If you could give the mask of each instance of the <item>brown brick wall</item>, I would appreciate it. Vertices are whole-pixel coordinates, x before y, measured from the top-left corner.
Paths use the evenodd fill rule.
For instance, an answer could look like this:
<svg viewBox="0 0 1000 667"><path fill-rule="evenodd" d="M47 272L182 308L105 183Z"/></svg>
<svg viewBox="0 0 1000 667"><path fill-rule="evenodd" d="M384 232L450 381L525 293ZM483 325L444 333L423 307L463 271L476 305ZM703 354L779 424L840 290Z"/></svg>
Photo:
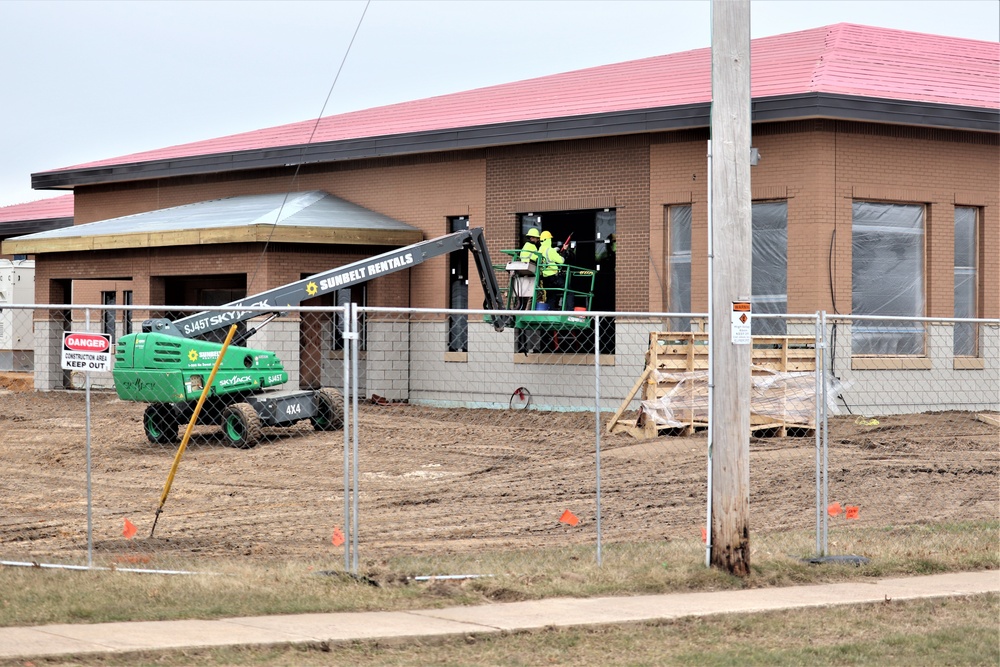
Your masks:
<svg viewBox="0 0 1000 667"><path fill-rule="evenodd" d="M493 150L488 154L486 176L487 241L496 249L518 247L518 214L557 210L615 207L618 242L616 277L616 307L620 310L645 310L647 301L649 229L646 220L649 198L649 145L647 136L535 144Z"/></svg>
<svg viewBox="0 0 1000 667"><path fill-rule="evenodd" d="M291 170L271 170L78 189L75 222L81 223L231 195L320 189L420 228L427 239L446 233L448 216L469 215L472 226L486 226L488 243L499 261L499 249L516 246L518 213L567 208L616 207L619 240L617 307L624 310L664 309L664 206L690 202L693 214L692 309L707 310L707 199L706 130L541 144L305 167L293 183ZM855 198L926 204L927 315L947 317L953 314L952 228L955 203L980 207L980 302L982 317L1000 317L1000 149L997 135L819 120L755 126L753 142L763 159L752 171L754 199L784 198L789 202L789 312L810 313L820 309L848 313L851 306L851 203ZM332 248L271 246L263 263L259 246L229 245L50 255L39 263L39 278L86 277L133 281L135 303L156 301L164 286L155 276L214 274L255 274L251 294L348 261L383 253L384 247ZM371 305L446 307L447 261L441 256L407 272L375 280L369 291ZM482 301L478 281L471 281L470 305ZM39 297L55 289L37 281Z"/></svg>
<svg viewBox="0 0 1000 667"><path fill-rule="evenodd" d="M485 225L484 199L485 163L481 156L468 153L363 161L346 168L343 164L302 170L293 182L291 171L272 170L247 174L178 179L142 185L132 184L115 188L108 186L81 190L76 203L76 224L223 197L276 192L322 190L421 229L427 239L448 233L447 217L469 215L472 227ZM378 246L284 247L268 246L266 261L261 261L262 246L245 247L225 246L199 246L191 255L181 249L129 250L112 261L101 262L97 270L100 275L147 276L189 275L231 273L257 275L247 292L254 293L345 263L387 252L388 248ZM377 279L369 287L369 304L382 306L442 308L447 306L447 257L437 257L409 271L410 279L395 274ZM95 255L77 253L71 263ZM65 260L52 270L70 270ZM140 304L140 292L148 292L137 287L133 298Z"/></svg>
<svg viewBox="0 0 1000 667"><path fill-rule="evenodd" d="M925 223L927 316L953 317L953 207L958 200L981 206L980 304L983 318L1000 316L1000 153L996 135L819 121L805 121L754 127L753 145L759 149L763 159L751 170L754 200L787 197L789 223L788 256L789 313L811 313L819 309L849 314L851 307L851 220L853 199L867 199L926 204L929 208ZM690 132L665 140L654 140L651 149L650 211L649 220L654 265L649 273L665 277L663 251L664 206L684 202L689 192L692 205L692 309L707 310L707 134ZM663 308L664 297L651 277L650 308ZM831 296L831 273L835 287L836 304Z"/></svg>
<svg viewBox="0 0 1000 667"><path fill-rule="evenodd" d="M667 291L668 276L665 260L667 250L666 227L666 208L672 205L690 204L692 208L692 249L691 272L692 285L691 310L703 312L707 310L708 251L707 148L708 130L656 135L650 148L650 197L647 222L650 245L647 266L650 287L647 308L659 312L668 308Z"/></svg>

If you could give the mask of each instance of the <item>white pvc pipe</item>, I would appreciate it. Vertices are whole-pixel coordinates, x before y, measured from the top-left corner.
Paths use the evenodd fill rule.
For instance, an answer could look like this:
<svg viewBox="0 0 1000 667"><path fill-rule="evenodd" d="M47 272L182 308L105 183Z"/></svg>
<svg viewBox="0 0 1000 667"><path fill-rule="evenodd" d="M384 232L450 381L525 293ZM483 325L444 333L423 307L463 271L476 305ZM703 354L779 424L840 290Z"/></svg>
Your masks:
<svg viewBox="0 0 1000 667"><path fill-rule="evenodd" d="M28 567L44 569L61 569L79 571L107 571L152 574L181 574L186 575L207 574L214 575L219 573L196 572L177 570L166 570L108 567L97 567L89 565L86 566L80 565L51 564L34 562L0 561L1 566Z"/></svg>
<svg viewBox="0 0 1000 667"><path fill-rule="evenodd" d="M708 314L707 319L708 341L708 416L707 439L707 501L706 524L706 548L705 561L706 567L711 567L713 496L713 463L712 459L713 443L713 406L714 384L714 361L713 356L714 339L712 335L713 287L713 267L714 251L712 205L712 184L713 180L712 151L712 143L710 139L707 143L707 184L708 256L708 279L707 283L708 297Z"/></svg>

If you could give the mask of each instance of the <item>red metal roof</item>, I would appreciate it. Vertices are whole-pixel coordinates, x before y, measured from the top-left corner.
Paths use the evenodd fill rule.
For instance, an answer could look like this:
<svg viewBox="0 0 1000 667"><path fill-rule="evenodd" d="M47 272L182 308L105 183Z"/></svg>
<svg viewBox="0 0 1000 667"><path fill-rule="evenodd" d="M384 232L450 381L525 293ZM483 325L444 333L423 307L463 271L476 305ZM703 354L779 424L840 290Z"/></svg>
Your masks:
<svg viewBox="0 0 1000 667"><path fill-rule="evenodd" d="M590 114L649 109L710 102L711 85L711 50L701 49L597 67L326 117L280 126L67 167L59 171L362 138L462 128L510 122L551 119ZM1000 43L988 42L842 23L830 26L752 40L752 95L755 99L796 94L825 93L1000 110Z"/></svg>
<svg viewBox="0 0 1000 667"><path fill-rule="evenodd" d="M0 207L0 224L8 222L22 222L61 218L72 218L74 214L74 194L69 194L20 204Z"/></svg>

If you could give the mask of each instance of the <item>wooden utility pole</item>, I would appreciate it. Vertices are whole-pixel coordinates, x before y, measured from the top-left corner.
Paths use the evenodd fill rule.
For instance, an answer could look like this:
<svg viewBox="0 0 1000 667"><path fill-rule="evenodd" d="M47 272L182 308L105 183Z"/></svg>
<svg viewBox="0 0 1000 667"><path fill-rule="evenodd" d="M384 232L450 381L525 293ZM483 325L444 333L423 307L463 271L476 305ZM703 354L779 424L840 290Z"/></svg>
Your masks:
<svg viewBox="0 0 1000 667"><path fill-rule="evenodd" d="M751 293L751 200L750 167L751 128L750 105L750 0L712 0L712 94L711 117L712 200L711 215L711 330L713 369L711 461L712 484L711 565L738 576L749 575L749 416L751 346L747 331L732 314L749 305Z"/></svg>

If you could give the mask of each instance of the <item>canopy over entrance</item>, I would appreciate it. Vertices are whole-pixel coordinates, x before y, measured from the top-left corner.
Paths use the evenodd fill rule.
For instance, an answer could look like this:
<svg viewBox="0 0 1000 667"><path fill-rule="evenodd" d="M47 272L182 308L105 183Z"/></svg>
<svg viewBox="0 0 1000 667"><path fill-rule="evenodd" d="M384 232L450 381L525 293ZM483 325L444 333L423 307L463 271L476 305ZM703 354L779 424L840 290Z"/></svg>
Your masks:
<svg viewBox="0 0 1000 667"><path fill-rule="evenodd" d="M238 196L201 202L46 231L8 239L3 242L3 252L10 254L38 254L57 252L256 242L402 246L423 240L423 231L402 222L321 191L305 192Z"/></svg>

